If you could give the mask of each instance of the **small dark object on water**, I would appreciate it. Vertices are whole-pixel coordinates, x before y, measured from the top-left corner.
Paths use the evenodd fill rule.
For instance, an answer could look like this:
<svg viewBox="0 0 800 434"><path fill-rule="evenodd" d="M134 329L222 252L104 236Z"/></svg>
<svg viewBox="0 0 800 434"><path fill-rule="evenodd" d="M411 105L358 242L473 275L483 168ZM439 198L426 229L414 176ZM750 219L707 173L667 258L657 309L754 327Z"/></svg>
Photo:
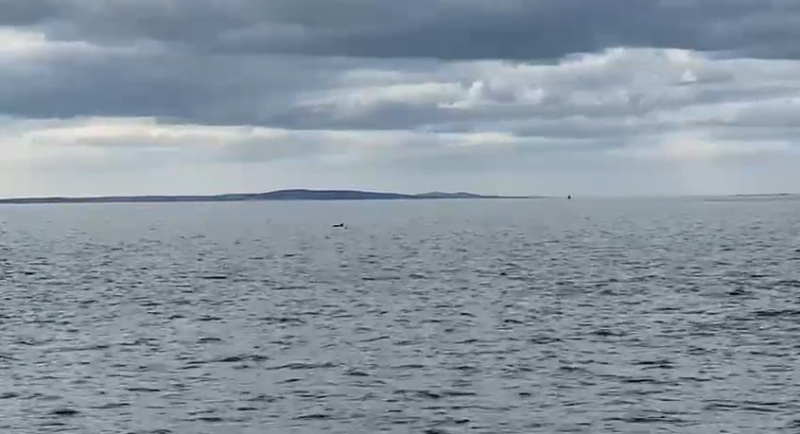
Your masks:
<svg viewBox="0 0 800 434"><path fill-rule="evenodd" d="M347 227L343 224L345 223L338 223L340 224L335 224L331 227L337 228L341 228L346 229Z"/></svg>
<svg viewBox="0 0 800 434"><path fill-rule="evenodd" d="M569 200L571 200L571 195L568 195L567 198Z"/></svg>

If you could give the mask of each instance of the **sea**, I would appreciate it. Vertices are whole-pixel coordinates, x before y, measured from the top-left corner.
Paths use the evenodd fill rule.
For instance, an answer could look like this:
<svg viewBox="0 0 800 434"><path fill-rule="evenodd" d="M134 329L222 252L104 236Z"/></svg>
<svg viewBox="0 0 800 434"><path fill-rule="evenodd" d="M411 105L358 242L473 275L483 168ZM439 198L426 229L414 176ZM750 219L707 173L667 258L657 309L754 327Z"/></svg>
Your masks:
<svg viewBox="0 0 800 434"><path fill-rule="evenodd" d="M800 200L716 198L567 199L12 205L0 206L0 430L10 434L57 433L191 434L282 433L487 433L800 433Z"/></svg>

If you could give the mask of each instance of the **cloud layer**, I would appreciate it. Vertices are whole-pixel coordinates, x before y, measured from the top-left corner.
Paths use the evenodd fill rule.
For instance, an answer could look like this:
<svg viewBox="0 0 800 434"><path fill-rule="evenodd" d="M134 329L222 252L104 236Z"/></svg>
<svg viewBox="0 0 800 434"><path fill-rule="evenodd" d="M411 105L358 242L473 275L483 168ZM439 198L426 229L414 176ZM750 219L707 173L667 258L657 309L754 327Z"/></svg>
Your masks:
<svg viewBox="0 0 800 434"><path fill-rule="evenodd" d="M593 52L619 46L625 46L724 51L750 56L793 57L800 53L794 42L800 34L800 4L793 0L574 0L496 0L491 2L471 0L410 0L403 2L388 0L233 0L225 2L201 0L2 0L0 24L38 28L54 39L84 40L104 44L114 44L140 40L150 40L204 52L255 53L298 53L322 55L392 58L481 59L520 59L558 58L576 52Z"/></svg>
<svg viewBox="0 0 800 434"><path fill-rule="evenodd" d="M209 0L0 0L0 195L168 193L255 191L286 187L343 187L413 191L452 189L491 193L578 194L724 193L797 190L799 175L800 61L795 42L800 34L800 3L787 1L655 0L495 1L449 0L394 2L379 0L289 0L213 2Z"/></svg>

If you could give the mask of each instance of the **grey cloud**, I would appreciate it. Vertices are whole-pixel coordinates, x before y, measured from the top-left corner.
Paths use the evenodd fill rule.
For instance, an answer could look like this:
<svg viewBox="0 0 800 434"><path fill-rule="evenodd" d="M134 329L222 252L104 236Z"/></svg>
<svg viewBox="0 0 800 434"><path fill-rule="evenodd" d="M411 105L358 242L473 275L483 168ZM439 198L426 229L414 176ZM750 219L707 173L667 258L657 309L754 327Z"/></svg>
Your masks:
<svg viewBox="0 0 800 434"><path fill-rule="evenodd" d="M0 0L0 26L4 25L15 26L26 26L41 23L52 18L59 16L58 0Z"/></svg>
<svg viewBox="0 0 800 434"><path fill-rule="evenodd" d="M548 166L566 154L572 162L613 149L644 141L648 135L667 135L686 128L711 131L715 137L729 138L738 134L754 140L785 140L797 131L785 126L800 112L795 105L770 102L797 92L786 65L772 73L773 62L735 64L704 61L691 66L700 80L688 85L673 82L669 71L655 81L636 82L638 75L666 69L645 53L630 52L617 63L604 60L600 69L555 68L516 77L513 65L498 64L479 68L466 64L399 63L370 73L378 65L375 60L281 56L199 56L186 53L169 56L160 53L114 54L109 57L57 58L21 72L0 68L0 112L26 118L89 116L145 116L173 122L213 125L259 125L296 130L411 131L437 133L471 133L504 131L517 137L517 158L509 158L506 150L497 155L448 150L431 134L407 145L392 158L411 167L460 167L478 170L482 168ZM224 162L275 161L326 153L324 135L298 141L294 135L276 146L259 139L236 142L223 153L202 153L202 158ZM487 84L478 105L465 108L442 107L438 98L409 100L409 92L381 93L382 85L459 83L465 96L473 82L484 80ZM343 88L357 97L389 96L344 116L338 109ZM517 100L517 87L532 83L544 89L541 103L533 104ZM582 104L569 100L580 91L613 97L600 104ZM110 145L135 147L141 138L117 138ZM177 146L191 148L190 140L176 140ZM363 90L362 81L378 87L376 91ZM735 114L720 114L718 110L734 110ZM135 149L124 154L131 159ZM531 156L547 156L543 161Z"/></svg>
<svg viewBox="0 0 800 434"><path fill-rule="evenodd" d="M593 51L619 45L687 48L771 57L798 57L800 49L794 42L800 35L800 3L793 0L637 0L560 0L475 2L443 0L338 0L240 0L221 2L213 0L118 0L101 2L97 0L5 0L0 3L0 16L6 24L36 24L54 37L86 39L105 43L148 38L202 51L280 53L300 53L321 55L380 57L429 57L445 59L538 59L557 58L570 53Z"/></svg>
<svg viewBox="0 0 800 434"><path fill-rule="evenodd" d="M692 60L686 63L698 80L688 84L679 82L683 64L672 64L645 50L598 56L593 66L521 66L521 73L512 63L458 63L272 55L267 56L201 55L189 52L112 52L99 56L59 56L37 60L23 68L0 65L0 113L23 118L67 118L78 116L156 117L164 121L213 125L256 125L301 130L414 131L440 133L459 133L504 131L522 138L546 137L563 150L601 149L635 140L643 134L669 133L677 129L770 125L790 122L798 112L797 106L785 105L779 115L767 115L762 102L797 93L793 62ZM413 91L381 92L390 85L428 85L454 85L457 90L414 99ZM484 84L476 105L461 109L443 105L469 96L470 88L479 82ZM255 144L225 158L243 160L271 158L259 154ZM373 99L367 105L349 113L339 109L348 97ZM755 109L739 109L736 117L717 115L719 108L731 104L754 104ZM519 92L530 86L543 92L539 103L526 102ZM599 98L598 103L583 103L573 100L582 93ZM544 153L547 147L530 147Z"/></svg>
<svg viewBox="0 0 800 434"><path fill-rule="evenodd" d="M531 1L381 0L315 1L120 0L101 2L94 0L0 0L0 22L43 29L50 37L90 41L98 51L92 54L73 51L34 56L17 62L0 60L0 114L21 118L69 118L77 116L154 117L165 123L215 125L256 125L295 130L281 140L240 135L223 147L193 146L192 137L165 140L143 147L148 135L84 140L83 145L105 148L108 156L82 162L68 161L68 167L145 167L149 165L212 165L215 161L254 171L254 163L304 164L320 156L349 156L345 144L365 139L349 150L366 155L364 167L400 174L486 174L510 171L521 174L575 170L583 173L624 168L631 161L607 159L607 153L620 148L656 146L660 140L685 131L711 141L752 142L742 158L759 155L759 143L790 143L797 135L798 106L780 102L780 98L798 95L798 62L691 57L687 60L664 60L665 53L627 49L558 65L542 59L617 45L666 46L730 51L719 55L790 55L800 30L793 22L800 8L792 2L694 1L553 0ZM454 146L447 133L499 132L509 133L513 143L500 146ZM449 62L441 59L483 59L487 58L541 59L537 62ZM114 50L149 38L157 42L141 50ZM392 143L384 149L366 150L372 137L378 143L384 136ZM321 130L350 131L359 137L332 138ZM420 134L408 139L397 131ZM765 155L777 148L764 145ZM414 88L443 86L445 90Z"/></svg>
<svg viewBox="0 0 800 434"><path fill-rule="evenodd" d="M629 137L643 131L650 133L671 131L693 125L701 127L720 123L718 111L729 105L750 105L754 108L739 109L738 115L725 122L729 125L752 124L767 126L789 122L796 117L800 108L783 103L781 117L773 116L774 108L765 109L761 102L796 94L794 83L762 83L757 80L745 81L732 78L726 82L719 81L676 87L668 83L646 87L602 85L598 80L590 94L606 99L597 104L581 104L569 99L584 85L579 78L562 83L547 83L541 104L528 104L524 102L489 100L503 104L480 105L466 109L442 107L434 103L412 103L394 100L382 101L353 114L342 115L338 109L338 100L309 106L295 106L270 120L278 125L293 128L312 128L374 130L412 129L422 131L455 133L461 132L506 131L523 137L538 136L560 139L597 139L610 136ZM608 72L608 83L614 83L614 70Z"/></svg>
<svg viewBox="0 0 800 434"><path fill-rule="evenodd" d="M22 68L4 67L0 58L0 113L26 118L64 118L76 116L143 116L211 124L259 124L282 112L293 103L298 91L323 88L334 73L360 65L360 61L343 59L290 58L280 56L258 57L199 56L156 53L83 57L58 57Z"/></svg>

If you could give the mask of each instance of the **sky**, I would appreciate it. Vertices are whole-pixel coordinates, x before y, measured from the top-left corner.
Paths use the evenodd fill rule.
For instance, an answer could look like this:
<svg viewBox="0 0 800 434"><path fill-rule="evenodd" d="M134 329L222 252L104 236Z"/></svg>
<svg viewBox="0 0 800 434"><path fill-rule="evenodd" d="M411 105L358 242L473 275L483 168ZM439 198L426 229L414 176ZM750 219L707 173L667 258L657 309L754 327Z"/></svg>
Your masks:
<svg viewBox="0 0 800 434"><path fill-rule="evenodd" d="M251 193L284 188L345 188L412 193L437 190L500 194L591 195L675 195L800 192L800 9L796 0L45 0L0 0L0 196Z"/></svg>

